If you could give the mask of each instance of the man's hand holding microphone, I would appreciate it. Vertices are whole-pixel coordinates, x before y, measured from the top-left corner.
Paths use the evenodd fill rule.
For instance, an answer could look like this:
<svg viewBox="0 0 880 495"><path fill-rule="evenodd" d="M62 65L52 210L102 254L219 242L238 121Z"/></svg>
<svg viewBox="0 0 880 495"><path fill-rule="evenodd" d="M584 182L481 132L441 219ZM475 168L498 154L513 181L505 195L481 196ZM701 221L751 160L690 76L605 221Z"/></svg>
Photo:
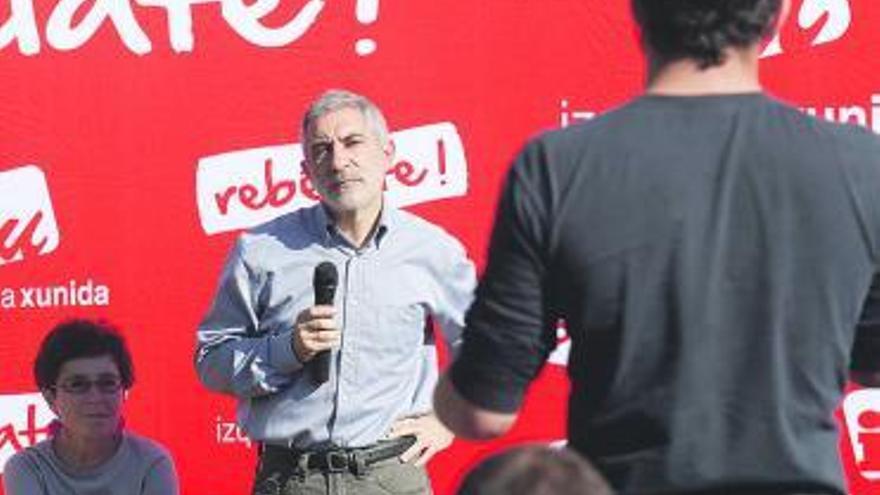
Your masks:
<svg viewBox="0 0 880 495"><path fill-rule="evenodd" d="M300 362L309 364L312 370L315 381L319 384L326 382L329 377L331 349L339 346L341 341L341 329L337 328L336 318L336 310L333 305L338 279L338 273L334 264L330 262L322 262L315 269L313 278L314 298L314 306L307 308L298 314L292 338L292 347Z"/></svg>

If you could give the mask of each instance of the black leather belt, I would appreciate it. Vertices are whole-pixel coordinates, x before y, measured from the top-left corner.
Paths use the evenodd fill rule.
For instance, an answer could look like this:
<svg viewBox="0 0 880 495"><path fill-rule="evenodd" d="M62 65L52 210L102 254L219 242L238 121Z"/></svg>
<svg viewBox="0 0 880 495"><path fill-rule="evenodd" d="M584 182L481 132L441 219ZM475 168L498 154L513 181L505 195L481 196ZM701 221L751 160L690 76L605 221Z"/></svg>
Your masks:
<svg viewBox="0 0 880 495"><path fill-rule="evenodd" d="M371 446L355 448L330 448L314 450L302 450L267 444L263 444L263 450L261 455L288 460L292 465L304 467L311 471L319 471L327 473L351 472L359 475L365 473L370 466L378 462L399 456L412 446L416 441L416 437L412 435L408 435L386 440L381 440Z"/></svg>

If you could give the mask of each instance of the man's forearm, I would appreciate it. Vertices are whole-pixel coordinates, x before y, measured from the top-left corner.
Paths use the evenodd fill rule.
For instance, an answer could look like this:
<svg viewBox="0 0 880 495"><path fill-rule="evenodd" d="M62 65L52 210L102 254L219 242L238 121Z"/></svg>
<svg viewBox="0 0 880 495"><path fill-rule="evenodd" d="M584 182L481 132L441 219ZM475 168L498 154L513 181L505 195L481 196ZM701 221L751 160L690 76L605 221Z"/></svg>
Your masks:
<svg viewBox="0 0 880 495"><path fill-rule="evenodd" d="M507 432L517 419L517 413L504 413L487 410L472 403L460 395L449 378L448 373L441 378L434 395L434 406L436 415L444 425L457 435L465 438L478 440L495 438Z"/></svg>
<svg viewBox="0 0 880 495"><path fill-rule="evenodd" d="M252 338L231 337L222 343L200 344L196 357L196 370L201 381L208 389L242 398L254 397L274 393L289 384L294 373L302 369L302 364L298 362L290 346L290 337L288 332L275 336L264 336ZM274 363L269 357L275 356Z"/></svg>

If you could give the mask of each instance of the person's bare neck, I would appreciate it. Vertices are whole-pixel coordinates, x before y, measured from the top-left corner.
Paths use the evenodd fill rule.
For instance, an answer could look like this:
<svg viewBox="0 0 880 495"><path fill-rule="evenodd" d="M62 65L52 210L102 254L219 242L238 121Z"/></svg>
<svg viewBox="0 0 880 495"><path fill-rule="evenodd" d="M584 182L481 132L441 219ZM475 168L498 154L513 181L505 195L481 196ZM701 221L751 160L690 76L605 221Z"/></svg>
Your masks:
<svg viewBox="0 0 880 495"><path fill-rule="evenodd" d="M102 464L111 458L117 451L121 438L121 432L109 437L82 438L73 436L62 429L54 439L53 444L56 455L67 465L76 470L83 470L93 468Z"/></svg>
<svg viewBox="0 0 880 495"><path fill-rule="evenodd" d="M757 46L744 49L729 49L722 65L701 69L694 60L684 59L661 63L650 63L648 81L646 94L677 96L717 95L759 92L762 88L760 83L758 66L759 48Z"/></svg>
<svg viewBox="0 0 880 495"><path fill-rule="evenodd" d="M377 209L373 209L361 211L345 212L332 212L334 223L339 233L354 246L359 248L363 246L374 230L378 222L381 211L381 206Z"/></svg>

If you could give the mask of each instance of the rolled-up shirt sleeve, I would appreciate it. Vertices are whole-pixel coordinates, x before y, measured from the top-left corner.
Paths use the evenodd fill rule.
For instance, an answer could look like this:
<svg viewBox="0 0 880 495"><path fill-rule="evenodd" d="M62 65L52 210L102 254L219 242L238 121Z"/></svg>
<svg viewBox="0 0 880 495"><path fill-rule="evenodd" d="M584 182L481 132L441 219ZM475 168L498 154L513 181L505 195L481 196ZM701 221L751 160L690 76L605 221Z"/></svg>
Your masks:
<svg viewBox="0 0 880 495"><path fill-rule="evenodd" d="M265 277L247 262L246 242L243 236L238 241L228 257L219 281L217 293L209 310L197 329L196 370L203 384L212 390L244 398L274 393L290 383L292 373L302 369L302 365L297 358L291 346L291 329L279 332L272 332L260 325L262 291L266 285Z"/></svg>
<svg viewBox="0 0 880 495"><path fill-rule="evenodd" d="M554 328L548 323L550 316L547 310L545 280L548 269L552 191L544 170L545 160L540 142L529 144L520 155L509 173L497 211L489 248L487 268L477 290L476 300L467 313L462 348L450 372L450 378L457 391L470 402L485 409L506 413L518 410L528 385L542 368L556 341Z"/></svg>

